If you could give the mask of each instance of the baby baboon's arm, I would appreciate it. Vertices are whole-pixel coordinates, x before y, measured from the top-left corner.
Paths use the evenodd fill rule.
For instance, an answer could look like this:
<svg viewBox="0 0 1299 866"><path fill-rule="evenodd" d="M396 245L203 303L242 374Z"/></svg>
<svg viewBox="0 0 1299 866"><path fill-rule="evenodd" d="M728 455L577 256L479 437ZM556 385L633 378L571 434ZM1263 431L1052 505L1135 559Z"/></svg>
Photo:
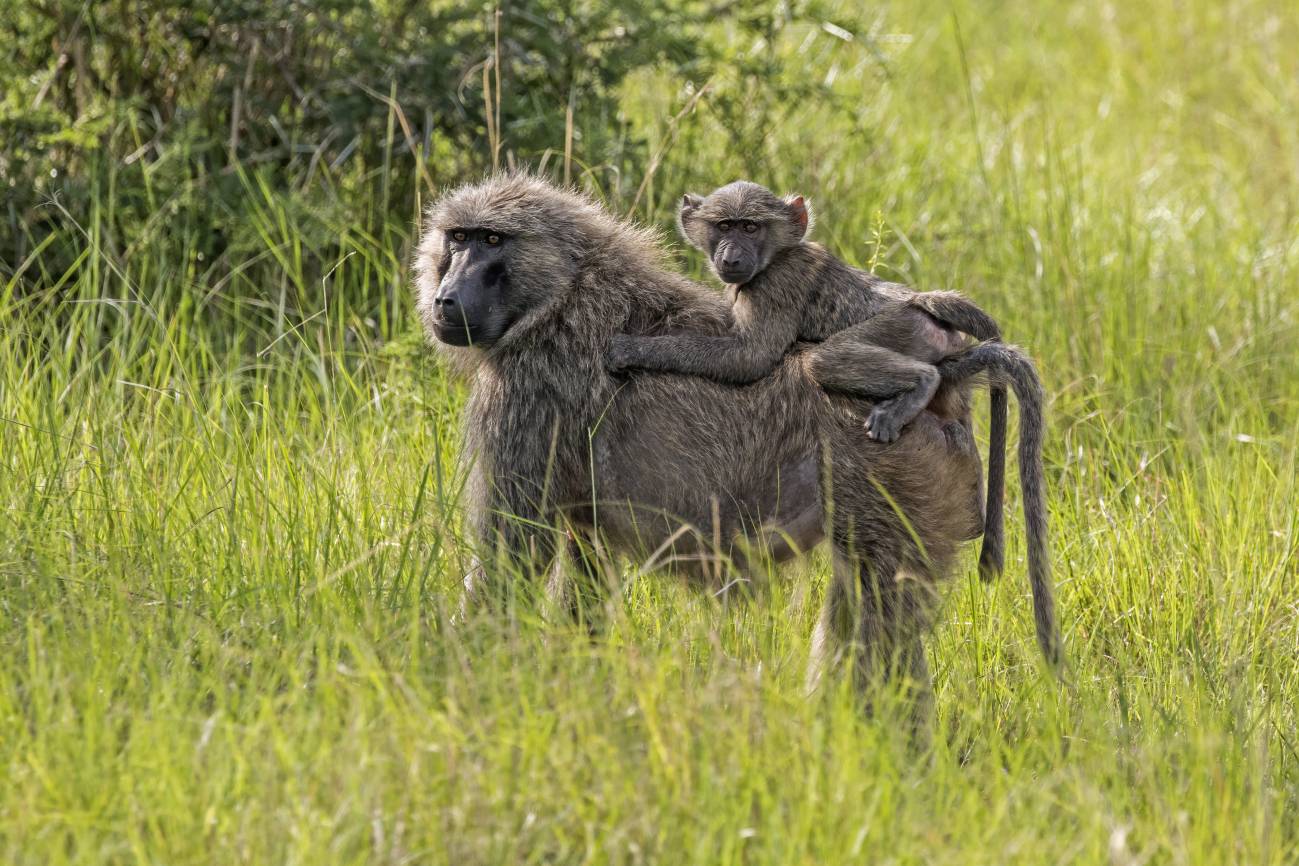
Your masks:
<svg viewBox="0 0 1299 866"><path fill-rule="evenodd" d="M732 333L716 336L689 334L642 337L620 334L615 336L605 361L610 370L619 371L631 368L700 376L731 384L748 384L770 373L797 339L798 323L792 310L769 309L760 314L738 317Z"/></svg>

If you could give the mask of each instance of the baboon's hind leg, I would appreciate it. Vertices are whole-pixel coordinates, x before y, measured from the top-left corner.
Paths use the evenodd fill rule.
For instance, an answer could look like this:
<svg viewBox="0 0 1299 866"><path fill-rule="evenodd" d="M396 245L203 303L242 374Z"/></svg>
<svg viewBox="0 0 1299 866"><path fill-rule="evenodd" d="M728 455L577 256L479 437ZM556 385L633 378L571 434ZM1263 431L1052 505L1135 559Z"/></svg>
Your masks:
<svg viewBox="0 0 1299 866"><path fill-rule="evenodd" d="M941 381L938 370L932 365L867 341L873 331L862 325L834 335L808 353L808 370L824 390L865 398L875 402L866 422L867 433L873 439L887 443L897 440L903 426L911 422L932 399Z"/></svg>
<svg viewBox="0 0 1299 866"><path fill-rule="evenodd" d="M862 561L835 550L832 578L814 635L807 684L809 691L815 690L830 673L847 672L869 708L874 708L883 686L898 684L907 703L913 737L921 744L928 742L933 712L932 681L921 638L929 619L933 590L926 582L890 563Z"/></svg>
<svg viewBox="0 0 1299 866"><path fill-rule="evenodd" d="M816 691L828 677L849 668L854 637L856 632L857 608L860 594L856 586L855 569L847 557L836 549L833 555L832 572L819 618L812 637L811 655L806 684L809 693Z"/></svg>

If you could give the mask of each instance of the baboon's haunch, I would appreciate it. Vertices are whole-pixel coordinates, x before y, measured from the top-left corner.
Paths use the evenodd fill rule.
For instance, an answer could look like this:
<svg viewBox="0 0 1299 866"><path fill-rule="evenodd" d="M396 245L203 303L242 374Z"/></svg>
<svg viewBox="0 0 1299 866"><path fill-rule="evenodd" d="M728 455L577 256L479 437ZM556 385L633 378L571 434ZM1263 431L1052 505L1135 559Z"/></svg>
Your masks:
<svg viewBox="0 0 1299 866"><path fill-rule="evenodd" d="M699 378L643 374L619 383L602 362L616 334L725 333L731 321L727 306L718 296L670 271L655 238L614 218L588 199L529 175L510 174L451 191L430 209L416 262L419 313L429 331L471 376L464 458L471 467L470 521L483 562L489 598L492 581L549 568L570 554L590 572L604 568L603 554L619 552L701 573L700 561L734 554L743 568L748 544L768 548L777 561L810 549L830 532L836 569L816 635L811 681L829 665L845 663L862 683L902 671L920 688L918 708L926 706L929 677L921 642L939 581L948 575L956 549L980 530L979 462L957 388L954 421L924 412L892 446L866 439L852 398L830 398L807 374L803 360L794 356L749 388L737 389ZM554 567L551 582L562 592L570 570Z"/></svg>
<svg viewBox="0 0 1299 866"><path fill-rule="evenodd" d="M718 189L705 198L685 195L679 213L680 229L690 243L707 254L711 268L729 286L735 323L725 335L680 334L661 337L616 337L608 361L614 371L630 368L704 376L720 382L743 385L768 374L797 343L819 343L806 353L812 375L824 388L873 401L865 426L869 437L889 443L934 400L942 378L935 364L968 348L971 336L980 340L1001 340L997 323L971 302L952 292L916 293L849 266L806 238L811 216L802 196L781 198L759 185L741 180ZM1024 357L997 344L997 350L985 349L979 356L1001 372L992 378L993 418L984 548L979 566L986 578L1001 570L1004 554L1002 512L1006 410L1004 386L1008 380L1020 394L1027 442L1041 441L1040 390L1033 367ZM1027 455L1021 469L1030 546L1030 572L1043 649L1052 662L1059 656L1047 554L1039 452Z"/></svg>

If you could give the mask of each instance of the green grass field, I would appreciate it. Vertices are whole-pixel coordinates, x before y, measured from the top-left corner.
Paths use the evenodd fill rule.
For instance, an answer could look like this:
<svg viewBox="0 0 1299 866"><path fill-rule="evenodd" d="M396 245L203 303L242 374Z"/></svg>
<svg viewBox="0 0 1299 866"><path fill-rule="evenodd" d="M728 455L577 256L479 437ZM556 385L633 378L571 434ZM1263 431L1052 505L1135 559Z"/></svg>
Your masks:
<svg viewBox="0 0 1299 866"><path fill-rule="evenodd" d="M1011 511L1006 577L981 585L968 553L927 647L936 676L937 720L932 753L918 758L890 714L864 719L846 686L808 702L801 692L810 632L828 572L824 555L780 573L756 598L726 605L654 576L628 578L600 640L546 623L525 603L509 617L449 623L468 551L458 533L457 417L464 391L421 345L409 301L410 215L342 217L293 206L242 174L262 249L220 277L195 251L196 238L158 201L158 221L134 239L107 232L117 187L106 183L88 213L52 211L59 229L0 277L0 861L8 863L834 864L1299 863L1299 104L1299 13L1285 0L1016 3L929 2L882 5L871 40L888 56L888 78L858 60L866 34L792 33L778 48L860 107L852 124L814 104L791 104L758 150L774 168L757 179L807 193L819 211L816 237L849 259L924 288L961 288L1037 357L1051 398L1047 460L1055 566L1072 676L1063 686L1041 670L1032 636L1020 517ZM670 144L636 215L668 225L687 173L715 165L717 183L745 172L750 153L709 121L706 107L673 139L671 87L628 87L627 121ZM50 270L53 251L73 249L72 268Z"/></svg>

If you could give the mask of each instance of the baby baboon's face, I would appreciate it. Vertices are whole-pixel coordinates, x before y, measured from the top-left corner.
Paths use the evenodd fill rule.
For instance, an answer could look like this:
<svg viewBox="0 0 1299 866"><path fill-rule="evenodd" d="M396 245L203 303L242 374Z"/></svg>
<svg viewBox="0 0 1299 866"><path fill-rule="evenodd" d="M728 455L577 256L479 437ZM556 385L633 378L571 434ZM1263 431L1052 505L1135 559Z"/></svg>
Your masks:
<svg viewBox="0 0 1299 866"><path fill-rule="evenodd" d="M708 251L712 268L719 278L729 284L743 285L765 267L770 257L766 254L767 246L768 226L748 218L720 220L709 225Z"/></svg>
<svg viewBox="0 0 1299 866"><path fill-rule="evenodd" d="M729 284L745 285L763 271L778 252L801 242L808 228L808 210L801 195L782 200L761 185L740 181L720 188L705 198L689 195L683 198L679 214L679 226L689 242L709 256L710 266L720 279Z"/></svg>

